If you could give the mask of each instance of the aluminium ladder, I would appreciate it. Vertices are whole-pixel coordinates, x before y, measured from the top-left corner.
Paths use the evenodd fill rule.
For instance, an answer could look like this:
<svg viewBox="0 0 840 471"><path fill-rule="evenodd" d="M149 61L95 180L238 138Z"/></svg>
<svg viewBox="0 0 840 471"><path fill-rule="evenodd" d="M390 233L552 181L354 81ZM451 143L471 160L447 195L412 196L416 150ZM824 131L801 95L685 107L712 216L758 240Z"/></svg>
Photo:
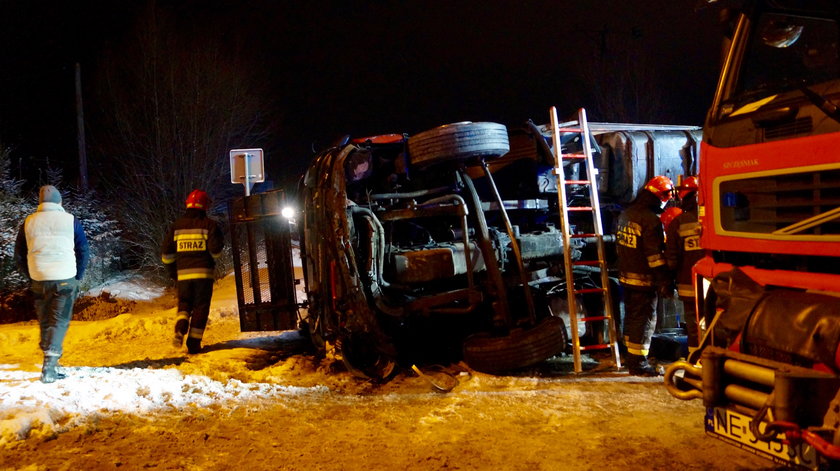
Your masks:
<svg viewBox="0 0 840 471"><path fill-rule="evenodd" d="M616 328L609 280L605 257L604 238L596 178L597 170L594 165L590 141L591 135L584 108L578 110L578 120L559 124L556 107L551 107L550 111L553 145L559 202L559 212L563 237L568 307L571 325L575 373L581 373L581 351L586 350L611 349L616 370L621 368L620 356L616 334ZM590 321L607 321L608 327L609 343L581 346L578 331L578 323ZM598 293L602 296L604 311L602 315L578 317L576 294ZM573 269L577 266L599 267L600 272L601 288L578 288L575 284L575 274ZM593 240L597 247L597 260L586 261L572 260L572 239L583 239L589 242ZM589 212L592 216L594 233L579 233L573 232L570 222L570 212ZM589 204L581 206L570 206L566 191L568 185L584 185L588 187ZM567 133L580 133L583 153L571 153L563 154L560 139L561 131ZM569 160L585 163L586 179L570 180L566 179L563 163Z"/></svg>

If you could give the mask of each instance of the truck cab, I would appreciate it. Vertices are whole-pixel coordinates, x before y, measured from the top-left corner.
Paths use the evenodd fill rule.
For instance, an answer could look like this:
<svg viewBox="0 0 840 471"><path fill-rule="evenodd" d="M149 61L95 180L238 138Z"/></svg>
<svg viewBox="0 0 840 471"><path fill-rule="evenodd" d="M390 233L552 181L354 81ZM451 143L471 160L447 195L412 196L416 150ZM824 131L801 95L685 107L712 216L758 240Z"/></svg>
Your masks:
<svg viewBox="0 0 840 471"><path fill-rule="evenodd" d="M679 399L702 398L707 409L705 424L710 435L782 463L812 469L836 466L840 453L840 423L836 412L840 405L840 181L840 4L828 1L801 2L796 1L726 2L731 35L714 97L704 125L700 165L699 213L705 257L694 266L697 313L703 332L700 348L684 362L673 364L666 373L666 387Z"/></svg>

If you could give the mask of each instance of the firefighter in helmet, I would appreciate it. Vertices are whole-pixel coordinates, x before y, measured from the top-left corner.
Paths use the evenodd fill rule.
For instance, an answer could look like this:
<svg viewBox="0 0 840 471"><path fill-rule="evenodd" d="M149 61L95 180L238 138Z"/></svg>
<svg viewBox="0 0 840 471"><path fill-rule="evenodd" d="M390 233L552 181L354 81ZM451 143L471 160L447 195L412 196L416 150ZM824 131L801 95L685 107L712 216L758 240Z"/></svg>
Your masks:
<svg viewBox="0 0 840 471"><path fill-rule="evenodd" d="M619 278L622 288L625 308L624 327L624 340L627 351L625 362L631 375L642 376L656 376L661 374L661 370L649 364L647 357L656 323L656 311L658 295L671 296L673 282L669 275L664 253L664 232L659 215L673 196L674 185L668 177L656 176L640 189L635 199L619 216L616 239Z"/></svg>
<svg viewBox="0 0 840 471"><path fill-rule="evenodd" d="M700 234L700 225L698 221L698 210L697 193L699 186L699 179L695 176L691 176L684 179L677 189L680 202L681 213L666 225L666 259L669 269L675 274L678 295L683 304L683 308L689 350L692 351L698 347L699 343L698 323L695 305L695 290L692 274L692 266L703 257L703 253L699 244Z"/></svg>
<svg viewBox="0 0 840 471"><path fill-rule="evenodd" d="M221 255L224 245L223 234L215 221L207 217L207 211L211 200L205 191L193 190L186 199L186 211L172 225L162 243L162 260L169 270L170 276L176 279L178 306L173 344L177 348L181 348L187 335L186 345L189 353L198 353L201 348L201 342L208 319L214 280L215 259Z"/></svg>

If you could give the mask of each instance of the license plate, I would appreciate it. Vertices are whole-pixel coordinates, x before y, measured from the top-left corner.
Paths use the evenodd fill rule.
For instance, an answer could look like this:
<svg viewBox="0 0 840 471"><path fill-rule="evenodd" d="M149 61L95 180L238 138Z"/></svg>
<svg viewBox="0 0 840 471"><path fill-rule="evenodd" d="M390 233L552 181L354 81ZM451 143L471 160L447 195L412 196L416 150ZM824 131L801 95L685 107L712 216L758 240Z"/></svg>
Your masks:
<svg viewBox="0 0 840 471"><path fill-rule="evenodd" d="M774 441L763 441L756 438L749 428L751 417L723 408L707 408L705 420L705 429L707 434L730 444L764 457L780 464L791 465L807 469L817 469L819 464L819 458L814 448L805 442L795 445L788 445L781 442L785 434L779 434ZM759 426L759 430L763 432L766 425L763 421Z"/></svg>

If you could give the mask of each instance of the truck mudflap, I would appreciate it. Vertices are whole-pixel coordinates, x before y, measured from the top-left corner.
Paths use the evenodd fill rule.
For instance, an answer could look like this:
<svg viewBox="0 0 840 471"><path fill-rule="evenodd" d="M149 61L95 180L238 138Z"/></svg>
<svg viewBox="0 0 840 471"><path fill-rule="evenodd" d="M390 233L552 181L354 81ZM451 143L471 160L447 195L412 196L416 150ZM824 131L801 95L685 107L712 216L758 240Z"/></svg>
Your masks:
<svg viewBox="0 0 840 471"><path fill-rule="evenodd" d="M707 434L776 462L805 469L821 469L840 465L840 376L756 357L717 347L706 347L698 364L682 361L671 364L665 372L665 387L671 395L680 400L702 399L706 408L705 427Z"/></svg>

